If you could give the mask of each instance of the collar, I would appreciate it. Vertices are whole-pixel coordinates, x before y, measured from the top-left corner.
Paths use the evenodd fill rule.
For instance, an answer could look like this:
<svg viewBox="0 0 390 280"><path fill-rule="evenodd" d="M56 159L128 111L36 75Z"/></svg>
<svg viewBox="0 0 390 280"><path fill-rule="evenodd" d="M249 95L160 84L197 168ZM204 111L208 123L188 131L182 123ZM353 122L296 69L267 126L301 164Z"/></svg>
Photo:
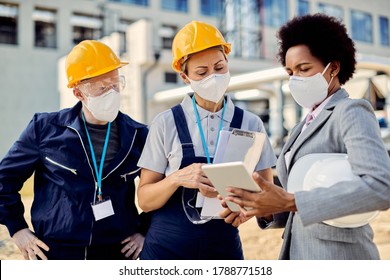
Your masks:
<svg viewBox="0 0 390 280"><path fill-rule="evenodd" d="M186 94L186 95L181 103L182 108L193 122L196 123L196 117L193 108L192 99L193 93L194 92ZM231 122L234 112L234 105L229 95L225 95L226 101L226 105L224 106L227 106L225 110L224 119L225 122ZM214 115L219 117L220 119L222 116L222 109L214 113L207 110L197 105L197 109L199 114L199 117L201 121L206 118L210 115Z"/></svg>

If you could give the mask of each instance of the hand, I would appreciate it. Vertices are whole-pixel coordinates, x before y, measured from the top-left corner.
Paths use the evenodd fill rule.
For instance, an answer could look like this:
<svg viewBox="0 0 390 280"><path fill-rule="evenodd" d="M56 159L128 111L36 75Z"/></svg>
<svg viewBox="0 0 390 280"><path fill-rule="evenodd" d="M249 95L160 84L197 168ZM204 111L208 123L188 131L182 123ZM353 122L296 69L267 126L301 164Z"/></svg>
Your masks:
<svg viewBox="0 0 390 280"><path fill-rule="evenodd" d="M207 177L200 166L204 165L199 163L195 163L186 167L175 172L171 175L175 181L178 186L183 186L189 188L198 189L204 196L209 197L216 197L217 193L216 189L212 185L211 181Z"/></svg>
<svg viewBox="0 0 390 280"><path fill-rule="evenodd" d="M293 194L287 192L282 188L263 179L258 173L254 172L253 177L257 184L261 187L262 191L256 193L250 192L237 188L227 188L227 191L232 193L233 195L225 198L225 200L234 202L242 208L241 211L245 217L250 217L254 216L259 217L266 217L277 213L289 211L296 211L295 198ZM250 210L243 209L245 208L250 209Z"/></svg>
<svg viewBox="0 0 390 280"><path fill-rule="evenodd" d="M237 227L243 223L249 220L252 217L248 217L244 216L244 214L238 211L239 212L234 212L229 209L225 201L224 202L222 198L219 194L218 197L221 201L221 205L225 208L219 214L220 217L223 218L226 223L232 224L232 226Z"/></svg>
<svg viewBox="0 0 390 280"><path fill-rule="evenodd" d="M145 240L144 236L139 233L135 233L122 241L121 244L125 244L126 245L122 248L121 253L125 254L126 259L127 258L132 255L132 260L138 259L139 255L142 250L144 241Z"/></svg>
<svg viewBox="0 0 390 280"><path fill-rule="evenodd" d="M43 260L47 260L47 256L43 253L41 249L44 249L45 251L49 251L49 247L43 242L36 237L28 228L27 228L20 230L13 235L12 237L15 243L21 252L25 260L37 260L37 256L39 256L39 258Z"/></svg>

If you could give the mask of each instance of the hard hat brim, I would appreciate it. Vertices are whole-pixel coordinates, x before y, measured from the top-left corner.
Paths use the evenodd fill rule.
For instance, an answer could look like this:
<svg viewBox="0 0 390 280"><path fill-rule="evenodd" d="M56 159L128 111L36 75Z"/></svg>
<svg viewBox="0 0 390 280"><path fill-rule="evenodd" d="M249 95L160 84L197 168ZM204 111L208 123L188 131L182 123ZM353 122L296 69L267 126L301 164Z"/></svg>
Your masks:
<svg viewBox="0 0 390 280"><path fill-rule="evenodd" d="M118 65L114 66L110 66L99 70L99 71L94 72L93 74L87 75L81 78L80 81L68 83L67 87L69 88L73 88L76 84L84 80L92 78L105 74L129 64L129 62L125 62L121 61Z"/></svg>

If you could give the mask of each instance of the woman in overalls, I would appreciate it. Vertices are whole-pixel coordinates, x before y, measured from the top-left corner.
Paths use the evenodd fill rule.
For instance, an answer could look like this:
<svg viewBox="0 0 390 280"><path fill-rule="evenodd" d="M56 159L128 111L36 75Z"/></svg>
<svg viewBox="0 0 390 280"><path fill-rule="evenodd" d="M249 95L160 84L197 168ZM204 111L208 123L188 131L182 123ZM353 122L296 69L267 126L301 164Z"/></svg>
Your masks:
<svg viewBox="0 0 390 280"><path fill-rule="evenodd" d="M178 73L185 83L190 85L194 92L188 93L182 102L171 109L161 113L153 120L143 152L138 164L142 168L138 193L139 205L143 211L152 213L152 221L144 243L140 259L184 259L188 260L225 259L244 259L238 229L220 219L203 220L196 216L196 210L191 208L189 194L198 192L207 197L216 197L217 193L201 168L201 164L212 163L218 140L219 132L223 129L235 128L266 133L262 122L259 117L235 106L228 96L224 96L230 80L227 56L231 50L231 45L226 42L217 28L204 22L192 21L179 31L175 37L172 46L173 60L172 67ZM276 158L267 137L256 169L262 177L272 181L272 168L275 164Z"/></svg>

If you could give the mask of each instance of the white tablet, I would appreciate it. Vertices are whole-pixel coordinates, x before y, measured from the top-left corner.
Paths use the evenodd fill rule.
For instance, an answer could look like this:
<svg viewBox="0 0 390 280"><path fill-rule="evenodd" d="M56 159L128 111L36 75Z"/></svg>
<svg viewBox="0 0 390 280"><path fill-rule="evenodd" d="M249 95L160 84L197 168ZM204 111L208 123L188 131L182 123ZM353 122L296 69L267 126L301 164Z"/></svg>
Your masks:
<svg viewBox="0 0 390 280"><path fill-rule="evenodd" d="M237 161L238 162L233 162L213 164L203 165L202 168L207 177L209 178L213 185L217 190L220 195L224 198L230 194L226 190L227 187L235 187L254 192L259 192L261 189L254 180L251 173L245 167L243 162ZM230 210L235 211L239 211L239 206L232 202L226 201L228 206Z"/></svg>

